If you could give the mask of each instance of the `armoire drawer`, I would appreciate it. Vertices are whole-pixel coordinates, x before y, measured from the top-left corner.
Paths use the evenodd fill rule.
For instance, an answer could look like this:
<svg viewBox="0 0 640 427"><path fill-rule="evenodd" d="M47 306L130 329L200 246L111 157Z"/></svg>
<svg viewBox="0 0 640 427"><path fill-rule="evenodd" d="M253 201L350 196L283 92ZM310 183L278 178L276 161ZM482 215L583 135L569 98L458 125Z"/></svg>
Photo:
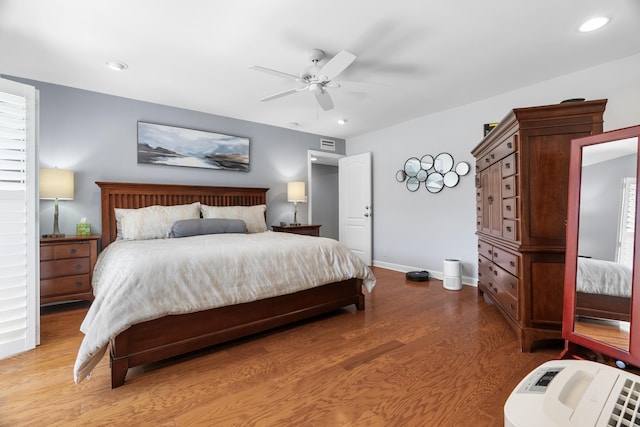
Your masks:
<svg viewBox="0 0 640 427"><path fill-rule="evenodd" d="M493 261L498 265L513 275L518 277L520 276L519 265L519 256L506 251L500 248L493 247Z"/></svg>
<svg viewBox="0 0 640 427"><path fill-rule="evenodd" d="M503 218L514 219L518 218L518 204L516 198L510 198L508 199L503 199L503 208L502 210Z"/></svg>
<svg viewBox="0 0 640 427"><path fill-rule="evenodd" d="M513 134L500 143L491 153L492 157L494 161L500 160L511 154L515 152L517 148L517 138L518 138L517 134Z"/></svg>
<svg viewBox="0 0 640 427"><path fill-rule="evenodd" d="M506 239L514 240L518 240L519 236L518 235L517 221L504 219L502 225L502 236Z"/></svg>
<svg viewBox="0 0 640 427"><path fill-rule="evenodd" d="M501 288L497 282L494 281L490 283L493 285L489 287L489 291L493 296L501 307L511 315L514 319L519 320L519 316L518 301L508 292L505 289Z"/></svg>
<svg viewBox="0 0 640 427"><path fill-rule="evenodd" d="M487 258L492 260L493 258L493 246L484 241L480 240L478 242L478 253L483 256Z"/></svg>
<svg viewBox="0 0 640 427"><path fill-rule="evenodd" d="M494 284L500 289L510 294L513 298L517 300L518 296L518 285L519 281L518 278L512 275L503 269L494 264L495 265L490 266L490 270Z"/></svg>
<svg viewBox="0 0 640 427"><path fill-rule="evenodd" d="M479 256L478 278L478 282L483 284L487 287L490 286L492 279L492 272L491 270L492 262L483 257Z"/></svg>
<svg viewBox="0 0 640 427"><path fill-rule="evenodd" d="M507 177L513 175L517 173L516 154L517 153L513 153L508 156L501 161L502 173L502 177Z"/></svg>
<svg viewBox="0 0 640 427"><path fill-rule="evenodd" d="M516 180L516 176L512 176L507 178L503 179L502 184L502 197L505 198L515 197L517 194Z"/></svg>

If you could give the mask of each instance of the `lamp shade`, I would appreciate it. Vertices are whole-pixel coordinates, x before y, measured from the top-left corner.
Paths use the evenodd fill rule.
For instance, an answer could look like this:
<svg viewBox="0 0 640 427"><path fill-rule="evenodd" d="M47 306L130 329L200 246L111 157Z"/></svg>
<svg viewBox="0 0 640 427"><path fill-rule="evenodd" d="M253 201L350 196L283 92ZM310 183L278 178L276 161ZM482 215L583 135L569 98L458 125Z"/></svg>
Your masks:
<svg viewBox="0 0 640 427"><path fill-rule="evenodd" d="M40 199L50 199L73 200L74 196L74 176L73 171L62 169L53 168L51 169L40 169L39 184Z"/></svg>
<svg viewBox="0 0 640 427"><path fill-rule="evenodd" d="M289 182L287 188L287 194L289 202L305 202L305 182L297 181L295 182Z"/></svg>

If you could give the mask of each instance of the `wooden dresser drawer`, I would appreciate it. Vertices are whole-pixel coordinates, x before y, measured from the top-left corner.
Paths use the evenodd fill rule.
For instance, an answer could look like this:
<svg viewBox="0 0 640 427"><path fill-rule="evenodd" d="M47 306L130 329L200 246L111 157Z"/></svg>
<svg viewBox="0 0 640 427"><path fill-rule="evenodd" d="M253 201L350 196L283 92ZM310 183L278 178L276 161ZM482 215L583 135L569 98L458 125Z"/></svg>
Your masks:
<svg viewBox="0 0 640 427"><path fill-rule="evenodd" d="M64 276L70 276L84 274L88 274L90 271L90 258L69 258L71 259L66 259L51 261L43 261L40 266L41 272L41 279L46 279Z"/></svg>
<svg viewBox="0 0 640 427"><path fill-rule="evenodd" d="M514 219L518 218L518 208L517 210L518 204L516 198L503 199L503 205L502 212L503 218Z"/></svg>
<svg viewBox="0 0 640 427"><path fill-rule="evenodd" d="M519 265L519 256L506 251L500 248L494 247L493 250L493 260L496 264L515 276L520 276Z"/></svg>
<svg viewBox="0 0 640 427"><path fill-rule="evenodd" d="M517 300L518 296L518 278L509 273L505 270L499 267L495 263L491 267L491 271L494 284L499 288L508 293L515 299Z"/></svg>
<svg viewBox="0 0 640 427"><path fill-rule="evenodd" d="M502 197L505 198L513 197L517 195L516 178L516 176L512 176L507 178L503 179L502 184L503 182L502 189Z"/></svg>
<svg viewBox="0 0 640 427"><path fill-rule="evenodd" d="M90 276L87 274L75 276L61 277L53 279L44 279L40 281L40 285L41 297L49 297L80 292L87 292L91 290Z"/></svg>
<svg viewBox="0 0 640 427"><path fill-rule="evenodd" d="M507 177L513 175L517 173L516 154L517 153L513 153L508 156L501 161L502 173L502 177Z"/></svg>
<svg viewBox="0 0 640 427"><path fill-rule="evenodd" d="M480 240L478 242L478 253L483 256L488 258L489 259L493 259L493 246L484 241Z"/></svg>
<svg viewBox="0 0 640 427"><path fill-rule="evenodd" d="M487 288L491 287L492 277L491 267L493 264L484 257L479 256L478 280L478 284L482 284Z"/></svg>
<svg viewBox="0 0 640 427"><path fill-rule="evenodd" d="M68 244L44 245L40 247L40 257L41 261L83 257L88 257L90 253L90 245L87 243L72 243Z"/></svg>
<svg viewBox="0 0 640 427"><path fill-rule="evenodd" d="M515 152L517 147L517 133L507 138L498 145L490 154L492 162L498 161Z"/></svg>
<svg viewBox="0 0 640 427"><path fill-rule="evenodd" d="M504 219L502 226L502 236L506 239L517 241L519 237L518 232L517 221L513 220Z"/></svg>
<svg viewBox="0 0 640 427"><path fill-rule="evenodd" d="M514 319L519 320L519 316L518 301L511 294L501 287L497 282L493 281L491 287L489 287L489 291L504 310L508 312Z"/></svg>

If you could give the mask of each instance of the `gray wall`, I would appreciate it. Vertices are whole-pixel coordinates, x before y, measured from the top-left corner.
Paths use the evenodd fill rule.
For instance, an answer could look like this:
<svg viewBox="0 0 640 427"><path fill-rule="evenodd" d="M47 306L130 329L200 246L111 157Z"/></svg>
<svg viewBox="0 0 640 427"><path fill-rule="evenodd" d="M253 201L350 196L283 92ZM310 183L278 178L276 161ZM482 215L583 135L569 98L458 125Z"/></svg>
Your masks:
<svg viewBox="0 0 640 427"><path fill-rule="evenodd" d="M610 261L615 261L622 192L622 179L626 177L635 177L636 173L636 155L627 156L583 167L582 172L579 236L579 255Z"/></svg>
<svg viewBox="0 0 640 427"><path fill-rule="evenodd" d="M75 197L73 201L60 201L60 231L67 234L75 234L75 224L84 216L92 225L92 232L99 234L101 229L99 188L94 181L109 181L261 187L271 188L267 194L267 224L271 225L290 220L292 205L286 201L286 182L294 180L307 181L307 149L320 150L320 138L328 138L336 141L336 152L343 154L345 150L345 140L317 135L240 120L45 83L4 76L34 86L40 91L39 167L59 167L73 170L75 174ZM224 171L137 163L137 121L142 121L246 137L250 139L251 172ZM42 200L40 204L40 233L52 232L53 212L53 201ZM307 218L307 203L299 205L299 218Z"/></svg>
<svg viewBox="0 0 640 427"><path fill-rule="evenodd" d="M442 272L443 259L456 258L462 260L462 274L464 283L475 283L477 276L477 238L475 234L475 221L474 160L470 152L482 140L483 124L500 121L512 108L554 104L568 98L608 99L604 126L606 131L640 123L640 54L629 57L482 100L457 108L421 117L385 129L346 140L347 155L372 152L374 173L373 184L374 214L373 219L373 257L375 265L403 271L425 269L437 274ZM440 194L430 194L423 188L414 193L407 191L403 183L396 182L395 175L409 157L440 153L444 151L451 153L456 161L468 161L472 167L469 175L462 178L457 187L444 189ZM457 86L453 91L465 89ZM424 84L430 84L427 77Z"/></svg>

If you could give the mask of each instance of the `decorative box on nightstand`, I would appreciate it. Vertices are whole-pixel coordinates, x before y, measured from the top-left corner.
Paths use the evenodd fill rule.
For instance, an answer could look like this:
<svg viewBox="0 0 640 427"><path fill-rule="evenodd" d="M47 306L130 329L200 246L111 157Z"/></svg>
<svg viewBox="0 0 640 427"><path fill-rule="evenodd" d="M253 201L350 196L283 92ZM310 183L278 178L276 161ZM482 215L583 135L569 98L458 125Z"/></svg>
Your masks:
<svg viewBox="0 0 640 427"><path fill-rule="evenodd" d="M81 300L93 301L91 282L92 274L97 258L100 236L92 235L84 237L41 238L40 243L40 303L45 304L55 302Z"/></svg>
<svg viewBox="0 0 640 427"><path fill-rule="evenodd" d="M322 225L293 225L277 226L272 226L273 231L278 232L283 232L296 234L303 235L308 235L312 236L319 237L319 229Z"/></svg>

